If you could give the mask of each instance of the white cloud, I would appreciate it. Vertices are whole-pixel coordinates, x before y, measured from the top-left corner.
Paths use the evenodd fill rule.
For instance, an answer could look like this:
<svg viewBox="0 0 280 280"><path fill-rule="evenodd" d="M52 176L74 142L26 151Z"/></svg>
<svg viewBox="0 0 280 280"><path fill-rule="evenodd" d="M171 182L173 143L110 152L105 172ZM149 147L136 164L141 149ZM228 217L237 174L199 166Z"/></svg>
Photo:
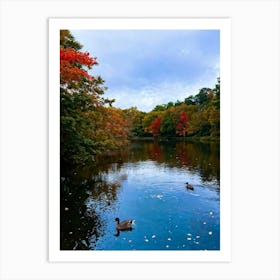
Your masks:
<svg viewBox="0 0 280 280"><path fill-rule="evenodd" d="M174 102L178 100L183 101L187 97L191 95L196 95L202 87L207 87L214 88L216 83L216 79L201 78L200 80L193 84L181 83L169 83L165 81L157 86L146 87L139 89L122 88L118 89L110 90L104 96L117 99L113 106L124 109L136 106L139 110L147 112L152 110L156 105L165 104L171 101Z"/></svg>
<svg viewBox="0 0 280 280"><path fill-rule="evenodd" d="M143 111L149 111L159 104L165 104L171 101L183 100L190 95L196 95L201 88L206 87L213 88L219 75L219 61L220 57L219 42L219 32L214 30L174 30L170 31L166 30L141 30L137 31L129 30L120 31L114 30L108 30L100 31L89 30L85 31L73 31L74 35L86 47L83 49L89 51L92 55L96 55L100 64L98 67L93 67L91 74L95 75L99 75L103 78L108 89L105 95L106 97L116 99L114 106L122 108L128 108L134 106Z"/></svg>

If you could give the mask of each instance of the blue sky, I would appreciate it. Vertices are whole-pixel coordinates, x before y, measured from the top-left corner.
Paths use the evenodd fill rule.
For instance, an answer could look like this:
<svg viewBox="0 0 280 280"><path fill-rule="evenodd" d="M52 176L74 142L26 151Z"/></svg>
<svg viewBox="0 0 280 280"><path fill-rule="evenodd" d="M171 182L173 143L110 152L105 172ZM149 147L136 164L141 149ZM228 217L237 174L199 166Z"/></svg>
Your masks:
<svg viewBox="0 0 280 280"><path fill-rule="evenodd" d="M113 106L123 108L128 108L135 106L140 110L148 112L154 108L157 104L165 104L170 101L183 100L190 95L195 95L203 87L214 87L220 72L220 35L219 30L70 30L76 39L84 46L82 51L89 51L92 57L97 57L99 65L92 68L90 73L95 76L99 75L106 81L105 84L108 88L105 95L107 97L117 99Z"/></svg>

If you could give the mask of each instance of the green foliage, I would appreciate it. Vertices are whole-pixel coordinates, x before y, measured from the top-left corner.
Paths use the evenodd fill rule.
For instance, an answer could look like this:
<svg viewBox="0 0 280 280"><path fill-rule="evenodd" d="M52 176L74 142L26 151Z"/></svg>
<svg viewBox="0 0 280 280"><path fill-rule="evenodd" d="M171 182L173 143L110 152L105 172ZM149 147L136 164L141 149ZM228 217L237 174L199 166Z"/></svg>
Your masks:
<svg viewBox="0 0 280 280"><path fill-rule="evenodd" d="M76 40L68 30L60 30L61 56L61 74L60 93L60 143L61 163L69 165L83 164L87 161L95 161L98 154L106 153L112 150L121 148L128 143L128 139L134 137L152 136L175 137L179 134L182 138L186 136L197 137L212 137L218 140L220 133L220 79L214 89L202 88L197 95L187 97L182 101L170 102L166 104L158 105L151 111L147 113L139 111L136 106L123 110L112 107L114 99L110 100L102 96L107 89L104 85L105 81L100 77L92 77L86 70L97 64L96 58L91 58L88 53L81 53L82 45Z"/></svg>
<svg viewBox="0 0 280 280"><path fill-rule="evenodd" d="M122 110L123 114L123 116L126 120L130 128L129 135L131 137L137 136L141 137L145 136L149 136L149 133L145 131L145 130L143 126L144 119L147 113L137 110L137 107L130 107L132 108Z"/></svg>
<svg viewBox="0 0 280 280"><path fill-rule="evenodd" d="M93 77L88 74L85 69L97 64L95 59L90 58L88 53L82 53L77 51L82 47L74 38L68 30L61 30L60 34L61 52L61 64L67 65L67 72L62 66L60 74L64 73L66 78L60 80L60 156L62 165L71 165L82 164L88 161L95 161L97 155L111 150L119 148L127 143L128 133L129 129L128 124L120 111L112 107L113 100L103 98L104 91L107 89L104 85L104 80L100 77Z"/></svg>
<svg viewBox="0 0 280 280"><path fill-rule="evenodd" d="M165 106L167 105L158 105L152 110L155 111L165 111L167 107Z"/></svg>
<svg viewBox="0 0 280 280"><path fill-rule="evenodd" d="M190 96L186 98L185 97L184 103L187 105L195 105L195 101L193 95Z"/></svg>
<svg viewBox="0 0 280 280"><path fill-rule="evenodd" d="M60 30L60 46L66 49L67 48L69 47L77 51L81 49L82 49L83 46L78 42L76 41L74 37L70 32L69 30Z"/></svg>
<svg viewBox="0 0 280 280"><path fill-rule="evenodd" d="M149 132L150 134L150 127L153 121L162 115L162 112L160 111L152 111L146 114L145 115L143 119L143 127L145 132Z"/></svg>
<svg viewBox="0 0 280 280"><path fill-rule="evenodd" d="M209 88L202 88L199 92L194 98L194 101L196 105L202 105L208 102L209 102L209 100L208 95L210 91L211 93L211 89Z"/></svg>
<svg viewBox="0 0 280 280"><path fill-rule="evenodd" d="M150 112L148 112L142 120L142 128L147 132L151 132L150 127L153 121L159 117L161 117L160 131L160 135L164 137L176 137L176 130L178 133L178 127L176 128L183 112L183 116L187 116L187 120L185 120L187 127L185 127L183 132L177 134L185 136L187 132L187 136L210 137L217 139L220 135L220 80L218 77L218 82L214 89L206 88L202 88L196 96L192 95L184 99L184 101L169 102L166 104L158 105ZM181 126L183 125L181 118Z"/></svg>

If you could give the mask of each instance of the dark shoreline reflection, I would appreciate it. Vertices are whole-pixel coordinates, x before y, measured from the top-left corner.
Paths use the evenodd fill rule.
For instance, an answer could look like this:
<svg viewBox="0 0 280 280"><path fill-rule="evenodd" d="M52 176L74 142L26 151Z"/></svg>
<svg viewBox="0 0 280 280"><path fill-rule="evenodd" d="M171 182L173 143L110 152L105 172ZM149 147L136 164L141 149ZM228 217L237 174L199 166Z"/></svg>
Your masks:
<svg viewBox="0 0 280 280"><path fill-rule="evenodd" d="M119 205L118 197L123 183L127 178L127 174L122 174L118 177L110 178L109 174L113 172L118 173L126 163L140 163L150 160L159 165L163 165L170 169L175 168L182 168L194 173L198 173L201 178L202 182L209 183L215 181L215 189L219 194L220 186L220 160L219 145L215 143L210 143L166 142L132 142L127 148L121 151L98 157L96 165L89 165L73 168L61 166L60 197L60 213L61 223L60 250L92 250L100 238L106 235L106 230L108 222L104 218L102 214L117 209Z"/></svg>

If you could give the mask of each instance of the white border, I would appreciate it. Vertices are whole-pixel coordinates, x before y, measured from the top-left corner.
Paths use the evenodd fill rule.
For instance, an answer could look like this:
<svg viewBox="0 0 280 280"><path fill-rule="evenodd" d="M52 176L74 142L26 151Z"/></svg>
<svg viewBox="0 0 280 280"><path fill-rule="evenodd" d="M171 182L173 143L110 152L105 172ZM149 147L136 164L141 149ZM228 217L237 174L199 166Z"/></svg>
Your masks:
<svg viewBox="0 0 280 280"><path fill-rule="evenodd" d="M163 19L148 18L142 19L106 19L49 19L49 129L49 239L49 261L79 261L83 262L88 261L100 262L109 261L124 261L128 262L132 261L191 262L229 262L231 259L231 198L230 194L231 176L231 118L230 87L231 52L230 19L187 19L183 18ZM97 251L63 251L59 250L60 235L59 214L59 189L60 191L59 178L59 42L59 29L99 30L106 29L113 30L124 29L133 29L161 29L165 30L180 29L216 29L220 30L220 51L221 103L221 188L220 198L221 200L220 219L220 251ZM227 92L226 96L223 92Z"/></svg>
<svg viewBox="0 0 280 280"><path fill-rule="evenodd" d="M279 66L280 0L206 0L147 0L114 1L42 0L38 1L22 0L0 0L0 90L0 149L0 279L7 280L23 279L34 280L43 279L88 280L92 279L117 280L145 279L164 280L174 279L211 280L239 279L272 280L280 279L279 212L279 142L279 104ZM232 261L228 263L102 263L49 263L48 258L48 162L49 157L48 150L48 96L48 17L188 17L220 17L229 16L232 20L232 211ZM260 182L267 184L267 191L260 188ZM19 227L24 230L18 235ZM259 148L265 145L265 150Z"/></svg>

